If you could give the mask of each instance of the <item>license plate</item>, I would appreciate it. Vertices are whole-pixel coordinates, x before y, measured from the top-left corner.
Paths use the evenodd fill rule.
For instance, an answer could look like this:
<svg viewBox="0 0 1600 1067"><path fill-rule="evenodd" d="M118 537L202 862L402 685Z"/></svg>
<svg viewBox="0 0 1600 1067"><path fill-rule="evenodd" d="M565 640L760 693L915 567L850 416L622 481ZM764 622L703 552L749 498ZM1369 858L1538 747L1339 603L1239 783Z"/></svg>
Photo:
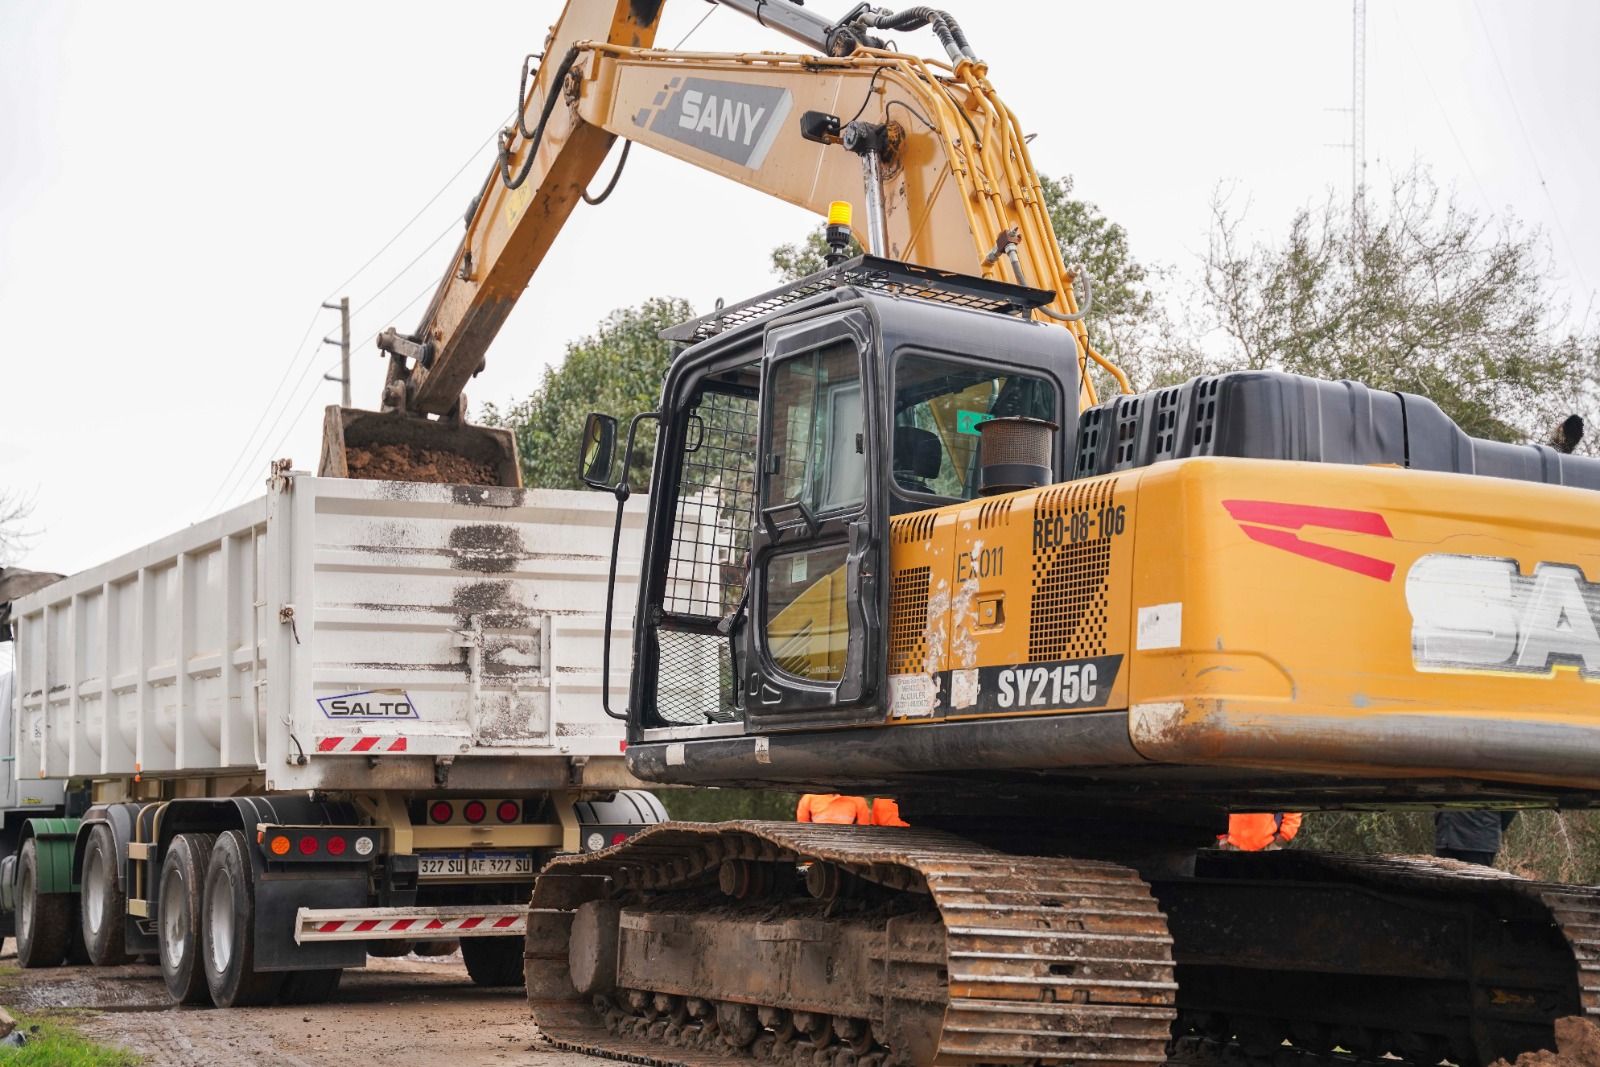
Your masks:
<svg viewBox="0 0 1600 1067"><path fill-rule="evenodd" d="M527 852L476 852L472 853L432 853L419 855L419 877L423 879L499 878L533 877L535 871L532 853Z"/></svg>
<svg viewBox="0 0 1600 1067"><path fill-rule="evenodd" d="M522 876L531 877L535 874L532 854L524 851L519 853L472 853L468 855L467 868L469 877L513 877Z"/></svg>
<svg viewBox="0 0 1600 1067"><path fill-rule="evenodd" d="M459 878L467 876L467 859L465 853L435 853L419 855L419 877L424 879L437 878Z"/></svg>

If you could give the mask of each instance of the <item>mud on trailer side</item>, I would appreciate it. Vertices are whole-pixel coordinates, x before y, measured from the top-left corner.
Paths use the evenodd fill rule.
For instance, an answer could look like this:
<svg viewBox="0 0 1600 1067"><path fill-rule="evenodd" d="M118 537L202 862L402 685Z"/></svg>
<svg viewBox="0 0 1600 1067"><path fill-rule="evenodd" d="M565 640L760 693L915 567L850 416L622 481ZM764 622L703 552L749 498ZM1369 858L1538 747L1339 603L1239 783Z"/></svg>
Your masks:
<svg viewBox="0 0 1600 1067"><path fill-rule="evenodd" d="M81 819L26 819L0 890L15 902L22 965L54 966L78 948L99 965L155 953L175 1001L226 1006L326 996L343 970L416 941L461 939L468 969L479 984L520 983L523 927L532 877L552 854L581 850L664 816L650 794L632 793L621 755L622 725L603 713L601 663L607 639L626 647L637 574L619 574L611 633L604 623L613 506L583 493L329 479L278 471L265 496L16 601L17 664L8 779L81 790L88 800ZM637 540L643 510L628 509L621 536Z"/></svg>

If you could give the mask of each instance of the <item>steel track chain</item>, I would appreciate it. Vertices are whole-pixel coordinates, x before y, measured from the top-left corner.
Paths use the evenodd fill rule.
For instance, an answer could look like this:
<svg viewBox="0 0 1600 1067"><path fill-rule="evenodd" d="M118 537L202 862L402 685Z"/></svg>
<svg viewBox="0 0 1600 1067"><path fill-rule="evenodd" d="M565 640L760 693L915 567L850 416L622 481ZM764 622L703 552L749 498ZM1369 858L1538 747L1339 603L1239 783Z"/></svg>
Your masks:
<svg viewBox="0 0 1600 1067"><path fill-rule="evenodd" d="M749 1058L722 1043L662 1025L657 1033L612 1035L591 1005L572 996L554 996L566 963L559 916L577 900L560 901L560 887L586 883L594 897L602 877L621 889L668 889L704 880L724 859L742 857L783 863L833 863L853 876L901 891L928 893L943 922L946 942L947 999L934 1065L1077 1064L1099 1067L1151 1067L1165 1063L1176 995L1170 935L1149 887L1132 869L1101 862L1006 855L936 831L742 822L719 824L660 824L605 852L556 859L541 877L529 923L529 988L536 1024L559 1049L659 1067L720 1067ZM802 1046L773 1053L811 1067L852 1067L854 1053ZM836 1015L851 1016L860 1006L840 1004ZM698 1047L663 1047L662 1038Z"/></svg>

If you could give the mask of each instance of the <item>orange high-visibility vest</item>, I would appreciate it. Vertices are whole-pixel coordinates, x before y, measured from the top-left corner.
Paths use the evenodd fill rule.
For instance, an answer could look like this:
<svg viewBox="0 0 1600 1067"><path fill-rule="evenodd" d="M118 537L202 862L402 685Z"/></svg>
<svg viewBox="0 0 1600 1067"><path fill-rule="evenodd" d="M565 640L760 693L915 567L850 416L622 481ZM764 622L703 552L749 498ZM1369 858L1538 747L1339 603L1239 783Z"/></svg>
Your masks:
<svg viewBox="0 0 1600 1067"><path fill-rule="evenodd" d="M1243 851L1260 851L1275 843L1282 844L1295 838L1302 821L1302 813L1249 813L1230 815L1228 832L1218 838L1220 844L1228 845Z"/></svg>
<svg viewBox="0 0 1600 1067"><path fill-rule="evenodd" d="M872 821L871 812L864 797L835 794L804 794L799 801L796 817L799 822L846 825L851 824L869 825Z"/></svg>
<svg viewBox="0 0 1600 1067"><path fill-rule="evenodd" d="M897 800L887 797L877 797L872 801L871 808L872 825L905 827L911 825L901 818Z"/></svg>

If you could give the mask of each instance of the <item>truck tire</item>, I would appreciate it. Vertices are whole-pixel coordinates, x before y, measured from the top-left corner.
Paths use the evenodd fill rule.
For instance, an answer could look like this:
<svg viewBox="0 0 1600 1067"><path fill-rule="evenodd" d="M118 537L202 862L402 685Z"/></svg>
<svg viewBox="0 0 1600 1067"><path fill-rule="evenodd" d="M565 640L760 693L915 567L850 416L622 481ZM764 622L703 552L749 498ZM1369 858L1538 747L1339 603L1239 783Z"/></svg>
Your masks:
<svg viewBox="0 0 1600 1067"><path fill-rule="evenodd" d="M121 885L115 841L110 826L98 825L91 830L83 857L80 897L80 924L89 962L99 966L111 966L129 962L132 958L125 950L125 895Z"/></svg>
<svg viewBox="0 0 1600 1067"><path fill-rule="evenodd" d="M284 972L257 972L254 968L255 897L254 874L244 833L232 829L220 834L211 856L205 879L202 965L213 1002L223 1008L269 1004L276 999L284 979Z"/></svg>
<svg viewBox="0 0 1600 1067"><path fill-rule="evenodd" d="M216 834L187 833L177 835L167 849L162 862L157 901L158 956L164 981L172 1001L180 1004L201 1005L211 1002L200 959L205 873L211 857Z"/></svg>
<svg viewBox="0 0 1600 1067"><path fill-rule="evenodd" d="M339 968L289 971L283 980L279 995L279 1001L284 1004L311 1004L325 1002L331 998L339 986L343 971Z"/></svg>
<svg viewBox="0 0 1600 1067"><path fill-rule="evenodd" d="M461 939L461 949L467 971L475 984L482 987L518 986L524 982L523 961L524 939L515 937L475 937Z"/></svg>
<svg viewBox="0 0 1600 1067"><path fill-rule="evenodd" d="M366 951L369 957L378 958L398 958L407 954L411 950L412 942L395 940L397 941L371 941L367 943Z"/></svg>
<svg viewBox="0 0 1600 1067"><path fill-rule="evenodd" d="M70 935L70 896L65 894L43 894L38 891L40 880L37 841L31 837L22 845L17 862L17 905L16 936L18 963L25 968L55 967L61 964L66 954Z"/></svg>

